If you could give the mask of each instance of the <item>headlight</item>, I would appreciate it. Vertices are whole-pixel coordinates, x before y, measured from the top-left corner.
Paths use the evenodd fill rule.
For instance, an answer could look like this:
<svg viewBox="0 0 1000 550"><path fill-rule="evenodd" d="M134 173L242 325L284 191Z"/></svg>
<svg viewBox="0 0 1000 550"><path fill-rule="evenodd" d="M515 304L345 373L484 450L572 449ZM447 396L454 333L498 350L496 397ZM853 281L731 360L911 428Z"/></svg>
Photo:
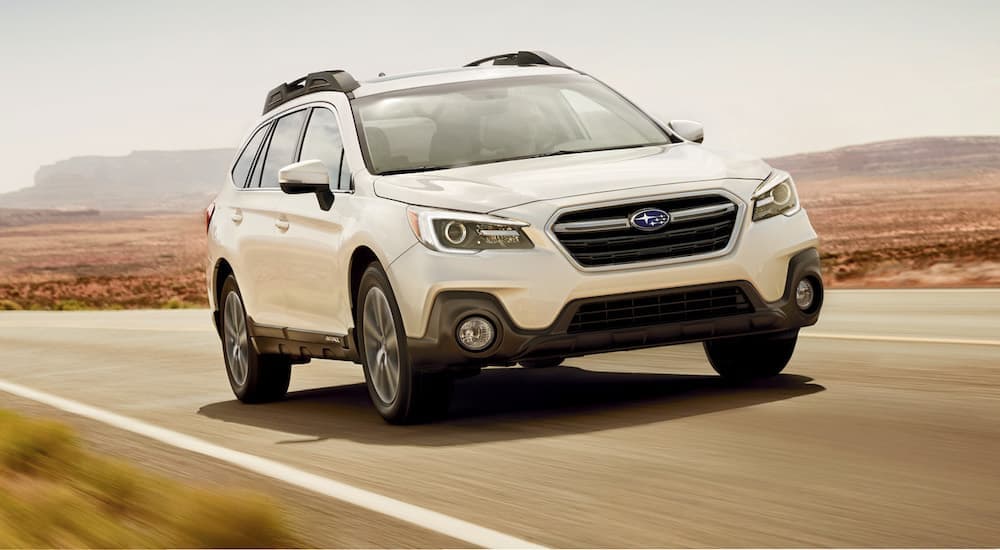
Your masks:
<svg viewBox="0 0 1000 550"><path fill-rule="evenodd" d="M789 174L775 171L754 191L753 198L753 221L763 220L780 214L791 215L797 212L800 208L797 195L792 178Z"/></svg>
<svg viewBox="0 0 1000 550"><path fill-rule="evenodd" d="M463 253L473 253L483 250L514 249L526 249L533 248L533 244L521 228L529 225L524 222L492 216L409 207L407 213L410 225L417 238L427 247L439 251Z"/></svg>

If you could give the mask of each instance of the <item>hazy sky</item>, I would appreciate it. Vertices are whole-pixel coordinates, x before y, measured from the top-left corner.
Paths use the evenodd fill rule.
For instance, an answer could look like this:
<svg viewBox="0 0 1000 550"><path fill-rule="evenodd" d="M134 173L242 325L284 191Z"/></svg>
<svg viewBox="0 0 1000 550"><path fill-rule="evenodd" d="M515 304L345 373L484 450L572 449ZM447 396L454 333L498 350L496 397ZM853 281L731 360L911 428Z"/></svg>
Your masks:
<svg viewBox="0 0 1000 550"><path fill-rule="evenodd" d="M519 49L541 49L601 78L661 118L691 118L706 123L706 143L768 156L897 137L958 134L1000 134L1000 1L698 1L435 1L197 2L0 0L0 145L0 191L29 185L38 166L78 155L122 155L136 149L186 149L235 146L260 110L265 92L278 83L319 69L346 68L358 78L460 64L482 56Z"/></svg>

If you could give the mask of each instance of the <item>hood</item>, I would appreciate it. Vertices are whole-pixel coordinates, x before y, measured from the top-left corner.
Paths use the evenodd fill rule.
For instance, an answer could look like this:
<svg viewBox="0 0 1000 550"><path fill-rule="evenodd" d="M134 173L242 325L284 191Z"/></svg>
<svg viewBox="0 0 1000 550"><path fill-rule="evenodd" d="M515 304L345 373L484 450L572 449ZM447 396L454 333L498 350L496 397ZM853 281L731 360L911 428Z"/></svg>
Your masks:
<svg viewBox="0 0 1000 550"><path fill-rule="evenodd" d="M415 205L480 213L486 213L532 202L588 194L669 184L734 178L762 180L770 173L770 167L758 158L712 150L697 144L684 143L671 145L562 155L558 156L510 161L410 174L401 174L377 177L373 186L378 196Z"/></svg>

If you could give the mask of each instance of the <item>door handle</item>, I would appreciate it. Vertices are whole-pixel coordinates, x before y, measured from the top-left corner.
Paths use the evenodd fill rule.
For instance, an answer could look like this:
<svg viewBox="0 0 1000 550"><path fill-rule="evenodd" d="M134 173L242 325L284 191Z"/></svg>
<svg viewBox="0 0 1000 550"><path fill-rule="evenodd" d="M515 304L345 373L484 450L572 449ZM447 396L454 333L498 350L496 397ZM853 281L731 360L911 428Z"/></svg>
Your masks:
<svg viewBox="0 0 1000 550"><path fill-rule="evenodd" d="M274 224L276 228L283 232L288 230L290 225L288 221L283 219L277 219Z"/></svg>
<svg viewBox="0 0 1000 550"><path fill-rule="evenodd" d="M243 215L241 211L237 210L235 210L231 216L231 220L237 224L241 223L243 219Z"/></svg>

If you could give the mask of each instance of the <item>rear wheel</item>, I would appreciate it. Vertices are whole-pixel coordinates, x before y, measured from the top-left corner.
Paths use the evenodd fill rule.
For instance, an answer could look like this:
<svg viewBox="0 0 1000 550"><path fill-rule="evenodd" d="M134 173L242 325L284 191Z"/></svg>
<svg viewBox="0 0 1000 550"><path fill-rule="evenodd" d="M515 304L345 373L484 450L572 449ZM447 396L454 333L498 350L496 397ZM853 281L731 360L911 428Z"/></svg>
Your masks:
<svg viewBox="0 0 1000 550"><path fill-rule="evenodd" d="M246 403L260 403L278 400L284 397L289 386L291 367L290 360L287 356L258 354L250 340L246 313L241 294L234 278L231 274L225 281L222 289L220 304L222 308L222 342L227 373L233 392L240 401Z"/></svg>
<svg viewBox="0 0 1000 550"><path fill-rule="evenodd" d="M730 338L708 341L703 344L708 358L714 370L725 378L736 381L748 381L776 376L784 369L792 356L797 341L798 329L783 333Z"/></svg>
<svg viewBox="0 0 1000 550"><path fill-rule="evenodd" d="M554 358L550 358L520 361L519 363L522 367L531 369L556 367L560 365L564 362L564 358L558 357Z"/></svg>
<svg viewBox="0 0 1000 550"><path fill-rule="evenodd" d="M400 424L426 421L446 414L450 402L452 387L452 379L444 373L417 373L410 361L402 319L386 274L378 263L371 263L362 276L356 301L359 344L366 382L371 400L380 414L387 422Z"/></svg>

